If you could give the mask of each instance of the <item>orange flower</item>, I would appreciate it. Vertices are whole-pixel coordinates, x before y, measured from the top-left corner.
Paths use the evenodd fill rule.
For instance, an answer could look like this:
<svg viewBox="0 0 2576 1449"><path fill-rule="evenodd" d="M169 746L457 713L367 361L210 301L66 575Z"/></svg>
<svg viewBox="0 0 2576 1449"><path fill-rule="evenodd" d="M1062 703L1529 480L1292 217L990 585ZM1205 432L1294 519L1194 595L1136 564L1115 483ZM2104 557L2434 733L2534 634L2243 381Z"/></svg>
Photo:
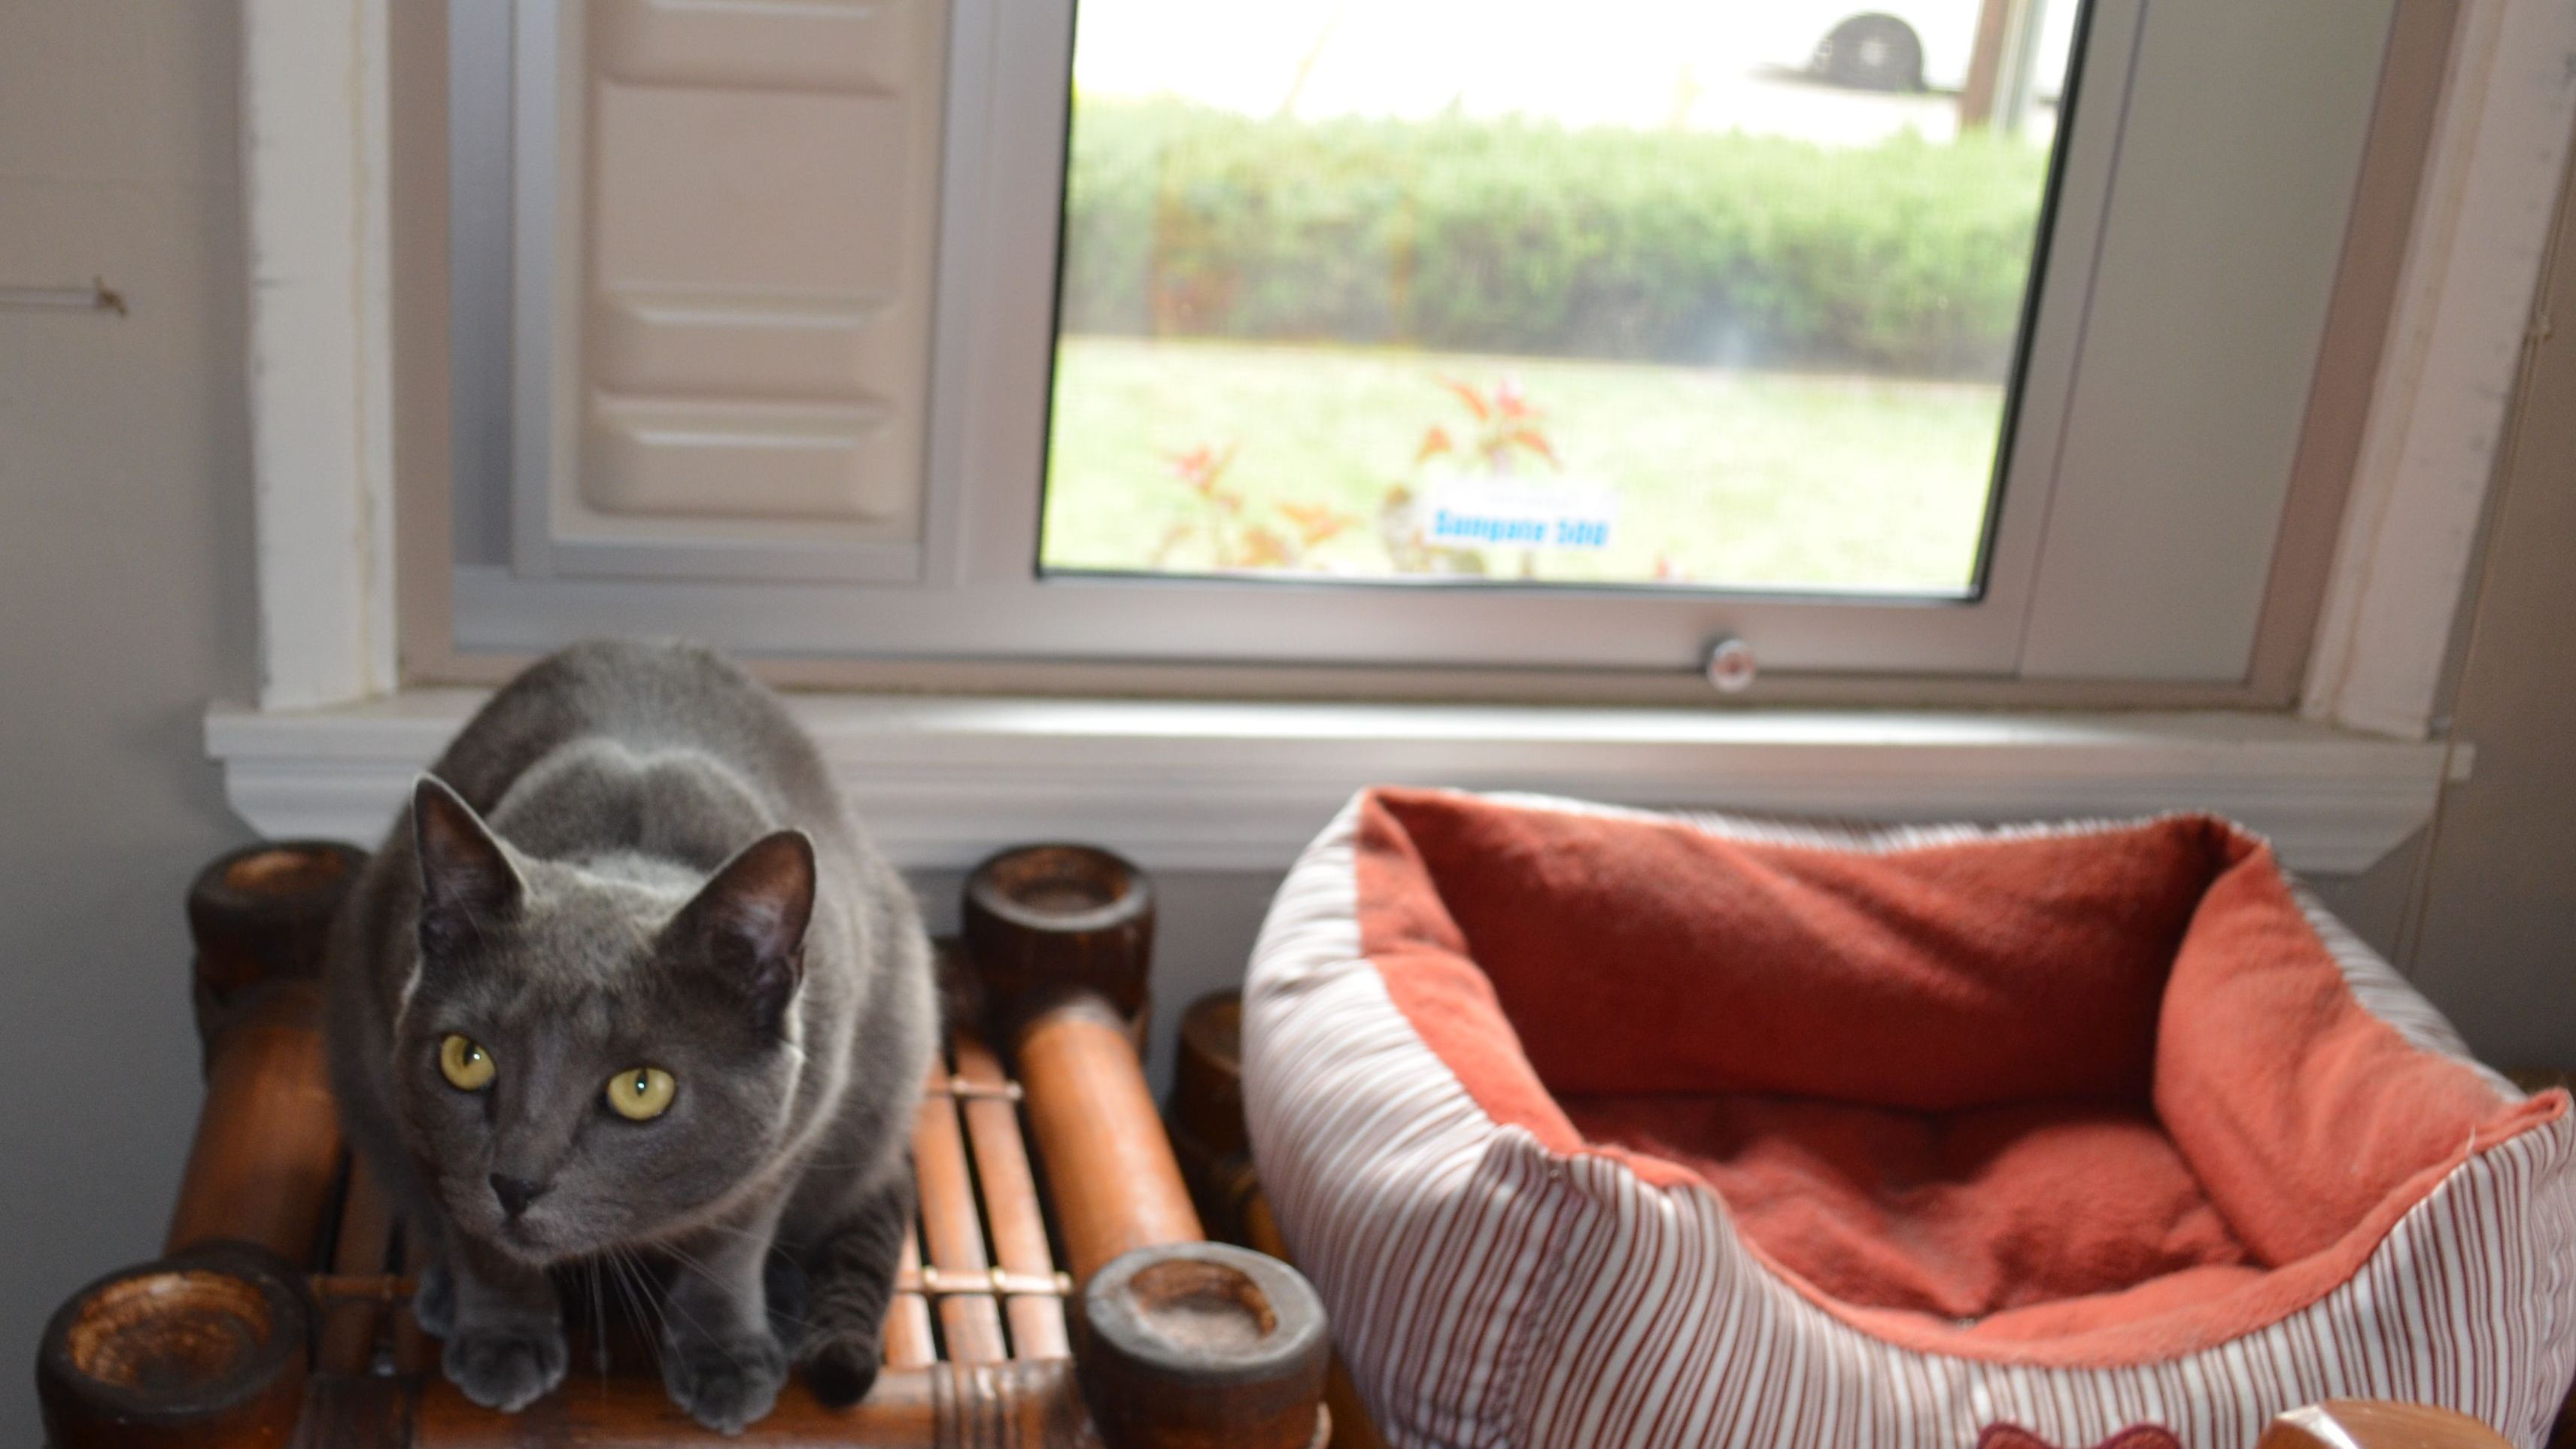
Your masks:
<svg viewBox="0 0 2576 1449"><path fill-rule="evenodd" d="M1279 510L1295 529L1304 548L1311 548L1344 531L1358 521L1354 517L1323 505L1291 503L1280 503Z"/></svg>
<svg viewBox="0 0 2576 1449"><path fill-rule="evenodd" d="M1471 384L1447 377L1437 377L1437 381L1461 399L1479 422L1489 421L1491 415L1491 409L1483 394Z"/></svg>
<svg viewBox="0 0 2576 1449"><path fill-rule="evenodd" d="M1202 444L1183 453L1167 454L1167 460L1175 476L1204 496L1210 494L1235 457L1238 446L1229 444L1221 450Z"/></svg>

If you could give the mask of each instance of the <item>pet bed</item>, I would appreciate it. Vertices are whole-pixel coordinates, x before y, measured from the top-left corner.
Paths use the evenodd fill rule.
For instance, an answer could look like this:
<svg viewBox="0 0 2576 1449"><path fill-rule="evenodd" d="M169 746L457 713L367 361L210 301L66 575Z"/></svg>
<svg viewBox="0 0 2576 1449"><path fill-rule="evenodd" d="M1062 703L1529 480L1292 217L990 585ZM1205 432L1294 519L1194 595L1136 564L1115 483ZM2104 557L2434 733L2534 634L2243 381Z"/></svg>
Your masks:
<svg viewBox="0 0 2576 1449"><path fill-rule="evenodd" d="M2085 1445L2134 1423L2164 1423L2188 1446L2249 1446L2281 1409L2328 1396L2379 1396L2444 1405L2538 1444L2576 1367L2576 1131L2563 1090L2528 1098L2472 1061L2439 1013L2287 880L2260 839L2206 816L2040 828L1820 829L1441 792L1380 790L1358 796L1300 859L1265 924L1244 996L1244 1089L1253 1149L1289 1246L1324 1296L1339 1347L1388 1439L1409 1444L1967 1445L1998 1420Z"/></svg>

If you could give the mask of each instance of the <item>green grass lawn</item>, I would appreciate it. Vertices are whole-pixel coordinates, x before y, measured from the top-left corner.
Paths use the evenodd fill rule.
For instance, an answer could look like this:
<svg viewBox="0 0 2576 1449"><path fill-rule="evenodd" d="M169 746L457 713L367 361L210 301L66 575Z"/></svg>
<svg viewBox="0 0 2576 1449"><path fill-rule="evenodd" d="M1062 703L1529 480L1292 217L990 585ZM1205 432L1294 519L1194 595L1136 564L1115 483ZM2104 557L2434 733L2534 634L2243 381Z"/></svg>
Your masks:
<svg viewBox="0 0 2576 1449"><path fill-rule="evenodd" d="M1462 435L1473 422L1441 377L1487 389L1514 378L1562 461L1564 474L1615 486L1621 509L1610 548L1596 552L1498 550L1484 561L1489 572L1571 582L1644 582L1665 576L1705 586L1956 593L1972 578L2003 394L1999 386L1299 345L1072 336L1058 349L1043 557L1050 569L1152 570L1207 572L1230 563L1194 524L1209 508L1177 474L1173 459L1201 446L1235 452L1222 484L1243 500L1231 537L1254 525L1294 538L1283 504L1333 510L1354 522L1298 556L1290 567L1364 577L1399 574L1377 520L1390 487L1420 484L1412 460L1430 425Z"/></svg>

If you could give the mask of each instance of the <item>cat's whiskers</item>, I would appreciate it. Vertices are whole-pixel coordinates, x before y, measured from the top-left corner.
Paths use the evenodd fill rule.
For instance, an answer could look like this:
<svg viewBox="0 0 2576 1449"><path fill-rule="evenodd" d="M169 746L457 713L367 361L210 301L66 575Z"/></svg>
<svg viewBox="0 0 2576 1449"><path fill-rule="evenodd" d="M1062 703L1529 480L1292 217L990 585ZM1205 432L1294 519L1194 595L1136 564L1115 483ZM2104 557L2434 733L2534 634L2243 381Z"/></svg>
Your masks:
<svg viewBox="0 0 2576 1449"><path fill-rule="evenodd" d="M600 1377L604 1402L610 1369L609 1326L606 1319L600 1281L600 1265L596 1258L585 1260L583 1267L591 1305L591 1326L595 1366Z"/></svg>
<svg viewBox="0 0 2576 1449"><path fill-rule="evenodd" d="M654 1298L649 1277L631 1249L613 1245L610 1249L611 1260L617 1269L621 1296L626 1298L636 1324L652 1349L658 1370L664 1361L664 1344L667 1337L667 1318Z"/></svg>

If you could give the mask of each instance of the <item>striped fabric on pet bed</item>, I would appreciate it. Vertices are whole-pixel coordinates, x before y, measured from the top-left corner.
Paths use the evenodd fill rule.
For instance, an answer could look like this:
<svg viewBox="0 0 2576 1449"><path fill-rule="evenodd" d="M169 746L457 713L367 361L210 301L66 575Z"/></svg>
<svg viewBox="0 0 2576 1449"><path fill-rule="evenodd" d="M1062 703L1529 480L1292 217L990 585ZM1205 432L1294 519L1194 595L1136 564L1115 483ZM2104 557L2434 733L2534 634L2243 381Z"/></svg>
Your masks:
<svg viewBox="0 0 2576 1449"><path fill-rule="evenodd" d="M2333 1395L2443 1403L2537 1445L2576 1367L2576 1131L2564 1092L2528 1099L2471 1061L2439 1013L2282 876L2260 840L2206 817L2056 827L1835 830L1393 789L1359 796L1301 857L1266 922L1245 990L1244 1083L1256 1158L1290 1246L1331 1309L1337 1343L1387 1437L1404 1445L1967 1445L2000 1420L2073 1445L2153 1422L2197 1446L2248 1446L2281 1409Z"/></svg>

